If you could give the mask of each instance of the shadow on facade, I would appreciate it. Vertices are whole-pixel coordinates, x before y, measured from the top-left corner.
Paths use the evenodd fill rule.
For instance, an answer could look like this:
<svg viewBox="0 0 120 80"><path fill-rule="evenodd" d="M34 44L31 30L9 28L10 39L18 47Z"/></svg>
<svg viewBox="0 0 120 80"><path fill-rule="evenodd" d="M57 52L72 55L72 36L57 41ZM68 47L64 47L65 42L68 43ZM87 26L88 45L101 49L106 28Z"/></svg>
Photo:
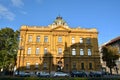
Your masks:
<svg viewBox="0 0 120 80"><path fill-rule="evenodd" d="M51 53L49 52L47 52L47 53L42 56L42 57L39 55L38 54L39 58L39 62L37 66L34 62L35 65L29 65L28 67L26 63L26 66L23 66L17 69L17 71L31 72L35 72L35 73L39 71L43 71L47 72L51 73L50 72L55 70L57 66L57 64L56 66L53 62L53 57ZM31 61L30 63L33 62L35 61ZM33 59L34 60L34 56Z"/></svg>
<svg viewBox="0 0 120 80"><path fill-rule="evenodd" d="M64 54L62 59L65 59L63 60L63 64L64 66L63 71L68 72L75 71L73 70L82 71L89 71L87 72L92 71L100 71L101 67L100 61L100 57L98 49L98 40L96 38L92 38L88 44L84 39L83 43L77 42L79 43L75 43L71 45L70 44L69 48L67 42L64 43L64 50L63 52ZM90 49L89 53L91 50L91 54L89 57L88 53L88 49Z"/></svg>
<svg viewBox="0 0 120 80"><path fill-rule="evenodd" d="M78 70L78 71L82 70L87 71L99 71L101 67L100 60L100 58L98 48L98 42L96 38L92 38L91 41L93 42L89 43L84 43L86 42L85 39L83 43L77 42L79 43L75 43L69 46L66 41L64 44L64 49L63 54L60 54L56 52L56 57L53 57L53 54L50 52L48 52L41 57L38 54L39 58L39 61L40 63L38 67L35 65L30 65L30 66L28 69L27 66L20 67L18 70L17 68L17 70L29 72L31 71L35 72L40 71L45 71L50 73L51 71L55 71L55 72L57 71L70 72L74 70ZM88 49L91 49L91 54L89 57L88 54ZM83 49L83 55L80 54L80 49Z"/></svg>

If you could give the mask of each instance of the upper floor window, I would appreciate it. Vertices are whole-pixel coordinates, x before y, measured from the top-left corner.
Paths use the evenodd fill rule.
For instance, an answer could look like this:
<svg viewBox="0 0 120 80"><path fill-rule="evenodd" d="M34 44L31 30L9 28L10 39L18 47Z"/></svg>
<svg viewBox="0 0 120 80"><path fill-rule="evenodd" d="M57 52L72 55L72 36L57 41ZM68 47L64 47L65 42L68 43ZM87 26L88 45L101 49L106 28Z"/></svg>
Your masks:
<svg viewBox="0 0 120 80"><path fill-rule="evenodd" d="M72 50L72 55L76 55L76 49L74 47Z"/></svg>
<svg viewBox="0 0 120 80"><path fill-rule="evenodd" d="M36 38L36 42L40 42L40 36L37 36Z"/></svg>
<svg viewBox="0 0 120 80"><path fill-rule="evenodd" d="M80 55L84 55L84 50L82 49L80 49Z"/></svg>
<svg viewBox="0 0 120 80"><path fill-rule="evenodd" d="M58 36L58 42L62 42L62 37L60 36Z"/></svg>
<svg viewBox="0 0 120 80"><path fill-rule="evenodd" d="M40 49L38 48L36 48L36 54L39 54Z"/></svg>
<svg viewBox="0 0 120 80"><path fill-rule="evenodd" d="M58 54L61 54L62 52L62 48L58 48Z"/></svg>
<svg viewBox="0 0 120 80"><path fill-rule="evenodd" d="M31 48L28 48L28 50L27 54L31 54Z"/></svg>
<svg viewBox="0 0 120 80"><path fill-rule="evenodd" d="M44 42L48 42L48 36L44 36Z"/></svg>
<svg viewBox="0 0 120 80"><path fill-rule="evenodd" d="M91 39L90 38L86 38L86 43L89 44L91 43Z"/></svg>
<svg viewBox="0 0 120 80"><path fill-rule="evenodd" d="M80 38L80 43L83 43L83 38Z"/></svg>
<svg viewBox="0 0 120 80"><path fill-rule="evenodd" d="M91 49L88 49L88 55L92 55Z"/></svg>
<svg viewBox="0 0 120 80"><path fill-rule="evenodd" d="M28 36L28 42L32 42L32 36L30 36L32 35Z"/></svg>
<svg viewBox="0 0 120 80"><path fill-rule="evenodd" d="M35 68L39 68L39 64L37 63L35 63Z"/></svg>
<svg viewBox="0 0 120 80"><path fill-rule="evenodd" d="M26 68L29 69L30 69L30 63L28 61L26 64Z"/></svg>
<svg viewBox="0 0 120 80"><path fill-rule="evenodd" d="M75 39L76 38L72 37L72 43L75 43Z"/></svg>
<svg viewBox="0 0 120 80"><path fill-rule="evenodd" d="M44 54L47 54L47 48L44 48Z"/></svg>

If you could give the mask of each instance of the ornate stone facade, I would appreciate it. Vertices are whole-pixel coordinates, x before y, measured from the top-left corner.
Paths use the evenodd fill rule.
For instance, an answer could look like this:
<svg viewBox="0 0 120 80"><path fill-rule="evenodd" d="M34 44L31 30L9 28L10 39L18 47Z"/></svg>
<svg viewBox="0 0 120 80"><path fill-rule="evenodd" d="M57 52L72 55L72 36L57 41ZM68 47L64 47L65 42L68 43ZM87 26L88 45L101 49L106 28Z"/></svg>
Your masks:
<svg viewBox="0 0 120 80"><path fill-rule="evenodd" d="M20 30L20 44L19 42L20 49L18 50L17 61L17 69L19 69L21 71L34 71L32 72L41 71L49 71L47 72L56 71L60 71L69 72L73 70L79 70L92 71L96 71L100 70L100 58L98 48L98 33L96 29L92 28L93 29L79 28L70 28L62 18L63 17L57 17L53 24L46 26L22 26Z"/></svg>

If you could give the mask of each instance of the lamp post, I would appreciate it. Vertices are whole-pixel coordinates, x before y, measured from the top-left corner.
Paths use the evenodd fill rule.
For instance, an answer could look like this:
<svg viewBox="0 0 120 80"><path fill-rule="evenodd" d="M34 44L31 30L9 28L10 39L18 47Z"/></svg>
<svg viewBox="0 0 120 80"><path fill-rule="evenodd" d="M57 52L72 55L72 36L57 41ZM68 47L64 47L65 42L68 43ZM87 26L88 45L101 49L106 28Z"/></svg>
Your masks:
<svg viewBox="0 0 120 80"><path fill-rule="evenodd" d="M23 47L21 45L19 48L20 51L19 56L18 68L18 74L19 76L20 68L20 64L21 56L21 52L23 49Z"/></svg>

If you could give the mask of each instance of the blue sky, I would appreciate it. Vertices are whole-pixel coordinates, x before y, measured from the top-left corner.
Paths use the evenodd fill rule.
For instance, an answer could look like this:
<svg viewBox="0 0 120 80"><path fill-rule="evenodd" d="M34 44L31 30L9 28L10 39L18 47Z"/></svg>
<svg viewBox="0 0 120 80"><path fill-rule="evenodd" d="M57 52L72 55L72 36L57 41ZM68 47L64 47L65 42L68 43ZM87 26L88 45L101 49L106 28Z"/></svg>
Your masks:
<svg viewBox="0 0 120 80"><path fill-rule="evenodd" d="M9 27L14 28L12 29L16 30L20 29L20 26L23 25L27 25L34 26L32 25L41 26L46 26L52 23L58 15L62 16L63 18L67 23L70 27L77 27L79 26L83 28L97 28L97 29L99 33L98 37L99 45L112 39L118 36L120 36L120 0L0 0L0 28Z"/></svg>

